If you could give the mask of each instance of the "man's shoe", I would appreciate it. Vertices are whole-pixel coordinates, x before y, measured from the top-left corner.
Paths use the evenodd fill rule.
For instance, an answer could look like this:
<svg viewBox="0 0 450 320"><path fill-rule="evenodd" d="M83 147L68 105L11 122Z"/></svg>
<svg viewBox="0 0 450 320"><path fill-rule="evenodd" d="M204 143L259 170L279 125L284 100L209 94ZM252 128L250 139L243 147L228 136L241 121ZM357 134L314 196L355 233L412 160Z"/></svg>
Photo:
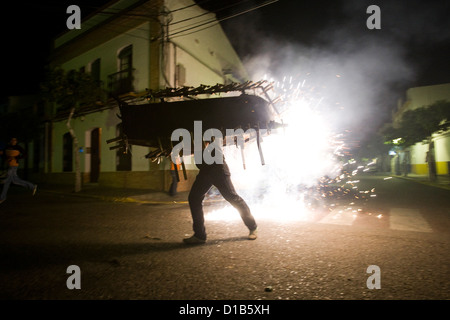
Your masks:
<svg viewBox="0 0 450 320"><path fill-rule="evenodd" d="M32 196L34 196L36 193L37 189L37 185L35 185L32 192Z"/></svg>
<svg viewBox="0 0 450 320"><path fill-rule="evenodd" d="M194 235L188 238L183 239L183 242L186 244L203 244L207 241L199 238Z"/></svg>
<svg viewBox="0 0 450 320"><path fill-rule="evenodd" d="M258 229L257 228L255 229L250 231L248 238L250 240L256 240L257 238Z"/></svg>

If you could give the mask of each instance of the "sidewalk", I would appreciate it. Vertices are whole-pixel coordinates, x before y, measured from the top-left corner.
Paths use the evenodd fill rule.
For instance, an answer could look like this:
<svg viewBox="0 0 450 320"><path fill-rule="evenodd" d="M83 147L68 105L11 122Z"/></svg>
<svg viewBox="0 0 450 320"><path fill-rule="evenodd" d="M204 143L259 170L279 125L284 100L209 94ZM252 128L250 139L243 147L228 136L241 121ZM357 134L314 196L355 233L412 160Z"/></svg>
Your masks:
<svg viewBox="0 0 450 320"><path fill-rule="evenodd" d="M449 190L450 190L450 175L438 175L435 182L430 181L429 176L427 175L420 175L412 173L410 173L406 176L402 175L392 175L392 177L394 177L408 180L413 181L427 185L444 189Z"/></svg>
<svg viewBox="0 0 450 320"><path fill-rule="evenodd" d="M167 193L154 191L146 189L139 189L119 188L100 186L97 184L85 184L80 192L74 192L74 186L62 185L38 184L38 192L44 192L63 195L69 195L81 197L85 197L98 199L106 201L121 202L131 202L145 204L188 204L188 192L179 192L176 196L171 196Z"/></svg>

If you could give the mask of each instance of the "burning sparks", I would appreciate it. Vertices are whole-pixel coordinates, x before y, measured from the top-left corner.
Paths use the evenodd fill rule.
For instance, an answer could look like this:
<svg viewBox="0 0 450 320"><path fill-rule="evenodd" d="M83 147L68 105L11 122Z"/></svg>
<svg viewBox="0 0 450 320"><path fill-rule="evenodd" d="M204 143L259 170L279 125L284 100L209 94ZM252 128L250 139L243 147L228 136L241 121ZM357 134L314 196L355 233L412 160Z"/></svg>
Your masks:
<svg viewBox="0 0 450 320"><path fill-rule="evenodd" d="M330 124L325 122L320 107L324 100L322 96L316 97L313 90L306 91L305 79L296 83L292 77L284 77L284 81L275 83L274 89L282 101L281 115L286 126L273 130L268 136L264 136L261 144L265 164L261 166L261 159L255 142L246 143L243 151L231 145L223 150L231 171L233 182L238 192L248 203L256 219L264 219L280 221L310 221L316 219L320 212L334 212L334 221L350 214L353 221L362 210L358 205L363 206L365 201L376 196L373 189L369 191L358 191L358 181L353 178L359 171L364 171L365 167L357 167L353 170L348 169L355 164L351 161L344 163L343 156L345 155L342 134L336 134L330 131ZM227 221L240 219L238 212L229 205L208 211L205 219ZM245 161L245 170L241 162Z"/></svg>

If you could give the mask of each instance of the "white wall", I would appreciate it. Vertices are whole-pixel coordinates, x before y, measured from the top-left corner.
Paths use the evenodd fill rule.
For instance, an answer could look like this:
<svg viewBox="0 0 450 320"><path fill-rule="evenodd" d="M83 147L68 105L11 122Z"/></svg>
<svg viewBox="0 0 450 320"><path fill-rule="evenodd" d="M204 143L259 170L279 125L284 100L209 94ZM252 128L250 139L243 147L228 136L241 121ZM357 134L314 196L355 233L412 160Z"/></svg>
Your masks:
<svg viewBox="0 0 450 320"><path fill-rule="evenodd" d="M213 85L224 82L222 68L234 68L245 77L248 77L237 55L219 24L213 27L202 31L180 37L174 37L169 47L166 72L169 79L174 79L175 65L180 64L186 69L186 81L183 85L192 86L197 86L201 84ZM141 25L102 44L64 63L61 67L66 70L78 69L84 66L90 72L90 64L97 59L101 59L101 71L100 76L106 87L109 75L118 71L119 65L118 53L126 46L133 45L133 66L136 70L134 84L136 93L143 92L149 87L150 70L153 64L150 60L149 22L145 22ZM107 145L106 140L117 137L116 126L121 120L115 115L120 111L116 108L89 114L73 119L72 124L79 141L79 147L89 147L90 132L95 128L101 128L101 172L111 172L116 171L116 150L108 150L113 144ZM53 123L53 148L52 167L53 172L62 172L63 158L63 135L68 131L65 120ZM143 157L150 151L147 147L133 146L132 151L132 171L148 171L150 166L149 160ZM174 21L186 19L206 12L198 7L193 7L185 10L181 10L174 13ZM173 9L185 7L194 3L192 0L167 0L166 4L168 8ZM83 152L81 156L81 172L89 172L90 168L89 160L91 156ZM209 13L201 18L202 20L216 17ZM186 26L186 24L175 24L177 28ZM190 20L189 24L197 22Z"/></svg>
<svg viewBox="0 0 450 320"><path fill-rule="evenodd" d="M414 109L430 105L437 101L442 100L450 100L450 83L446 83L448 84L443 84L430 86L426 86L411 88L407 90L407 99L410 103L407 109Z"/></svg>
<svg viewBox="0 0 450 320"><path fill-rule="evenodd" d="M172 23L169 28L169 37L171 42L177 46L177 63L186 63L187 56L190 56L189 65L196 66L193 68L187 68L186 73L187 77L193 81L191 85L223 83L224 81L222 70L227 69L234 69L241 79L234 79L234 81L244 81L249 78L240 59L220 25L215 18L215 14L209 13L197 6L193 6L183 10L175 11L172 16ZM194 3L192 0L166 0L165 3L168 9L173 10L186 7ZM209 78L196 79L195 73L199 74L196 69L200 67L208 69ZM215 22L180 33L179 32L191 27L211 21Z"/></svg>
<svg viewBox="0 0 450 320"><path fill-rule="evenodd" d="M84 66L89 73L90 69L90 64L99 58L101 59L100 68L100 77L104 84L104 88L107 89L108 75L115 73L119 71L119 62L118 55L121 50L129 45L133 45L133 53L132 57L133 63L133 68L136 69L134 74L135 78L134 83L135 89L138 93L149 87L149 39L149 23L147 22L131 30L124 34L119 35L113 39L102 44L84 53L65 63L61 67L65 70L77 70Z"/></svg>
<svg viewBox="0 0 450 320"><path fill-rule="evenodd" d="M411 147L410 156L411 154L411 164L425 164L426 153L428 150L428 144L418 143Z"/></svg>
<svg viewBox="0 0 450 320"><path fill-rule="evenodd" d="M436 161L441 162L446 162L450 161L450 131L445 134L439 135L434 139L435 143L436 157Z"/></svg>

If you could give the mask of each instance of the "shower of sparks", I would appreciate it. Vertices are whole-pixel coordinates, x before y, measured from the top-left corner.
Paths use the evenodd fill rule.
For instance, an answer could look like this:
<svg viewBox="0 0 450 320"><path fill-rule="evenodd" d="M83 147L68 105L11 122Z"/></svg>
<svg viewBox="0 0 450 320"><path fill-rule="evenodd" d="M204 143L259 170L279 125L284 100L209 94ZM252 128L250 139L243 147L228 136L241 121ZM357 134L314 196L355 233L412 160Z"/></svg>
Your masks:
<svg viewBox="0 0 450 320"><path fill-rule="evenodd" d="M354 176L359 172L366 172L372 164L356 167L355 163L345 159L345 146L342 135L330 131L331 125L324 120L323 114L328 106L322 106L325 100L323 96L318 96L315 88L309 88L305 80L296 81L291 77L284 77L283 81L274 81L274 95L282 101L277 107L280 111L285 127L276 129L263 138L261 145L264 158L264 165L262 165L256 142L245 143L243 152L235 146L225 147L224 153L232 174L231 178L237 191L249 205L256 219L267 219L279 221L311 221L324 212L334 212L334 220L348 214L354 219L362 212L362 208L367 200L376 196L375 190L358 190L358 181ZM224 206L206 211L205 219L225 221L241 219L236 209L224 202Z"/></svg>

